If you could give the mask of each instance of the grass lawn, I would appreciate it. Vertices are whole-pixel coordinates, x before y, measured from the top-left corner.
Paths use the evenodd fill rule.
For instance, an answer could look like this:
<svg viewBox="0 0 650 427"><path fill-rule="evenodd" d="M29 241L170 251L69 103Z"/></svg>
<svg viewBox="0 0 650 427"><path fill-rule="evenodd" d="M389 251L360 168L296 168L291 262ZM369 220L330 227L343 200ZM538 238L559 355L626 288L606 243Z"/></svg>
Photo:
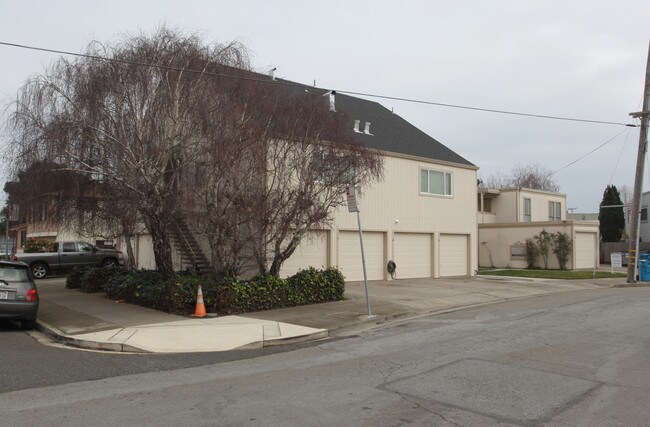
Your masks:
<svg viewBox="0 0 650 427"><path fill-rule="evenodd" d="M567 280L584 279L589 279L594 278L593 271L574 271L552 270L539 270L517 269L501 269L497 270L491 269L479 269L478 274L483 275L508 276L513 277L541 278L550 279L563 279ZM612 273L605 271L596 271L596 275L595 278L609 278L626 277L626 273Z"/></svg>

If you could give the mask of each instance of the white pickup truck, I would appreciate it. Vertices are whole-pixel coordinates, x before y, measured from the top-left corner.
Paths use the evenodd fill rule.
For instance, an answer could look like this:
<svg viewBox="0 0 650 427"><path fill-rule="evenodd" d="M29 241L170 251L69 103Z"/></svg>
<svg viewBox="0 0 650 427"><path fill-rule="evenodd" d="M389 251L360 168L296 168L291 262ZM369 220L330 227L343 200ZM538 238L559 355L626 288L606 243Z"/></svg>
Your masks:
<svg viewBox="0 0 650 427"><path fill-rule="evenodd" d="M79 241L62 241L53 243L53 252L39 253L26 253L14 254L13 261L21 261L29 265L33 275L37 279L45 278L52 270L63 270L72 268L78 266L94 266L113 267L124 264L124 258L122 252L110 249L101 249L88 243Z"/></svg>

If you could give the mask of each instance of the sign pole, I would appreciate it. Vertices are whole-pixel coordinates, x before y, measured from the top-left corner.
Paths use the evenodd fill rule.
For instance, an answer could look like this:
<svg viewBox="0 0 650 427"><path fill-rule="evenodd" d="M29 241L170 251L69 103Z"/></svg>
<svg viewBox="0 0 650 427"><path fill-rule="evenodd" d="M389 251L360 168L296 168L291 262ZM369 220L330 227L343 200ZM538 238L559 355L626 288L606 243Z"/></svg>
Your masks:
<svg viewBox="0 0 650 427"><path fill-rule="evenodd" d="M367 274L365 258L365 253L364 249L362 227L360 217L360 211L357 205L355 191L354 186L349 186L349 184L346 188L348 209L349 212L356 212L358 222L360 245L361 250L362 264L364 279L365 296L366 300L367 310L367 315L372 317L372 314L369 296Z"/></svg>
<svg viewBox="0 0 650 427"><path fill-rule="evenodd" d="M364 278L364 284L366 301L367 309L367 315L372 317L370 301L369 299L368 284L367 275L364 249L362 228L360 218L360 213L358 209L356 212L357 216L359 231L360 244L361 248L362 263Z"/></svg>

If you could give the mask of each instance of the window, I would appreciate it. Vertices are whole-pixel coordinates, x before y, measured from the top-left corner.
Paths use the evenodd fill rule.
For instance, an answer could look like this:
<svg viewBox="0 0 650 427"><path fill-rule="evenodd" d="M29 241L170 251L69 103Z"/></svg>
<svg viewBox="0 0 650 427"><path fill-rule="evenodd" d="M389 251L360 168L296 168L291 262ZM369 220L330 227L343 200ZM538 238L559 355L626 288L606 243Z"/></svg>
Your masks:
<svg viewBox="0 0 650 427"><path fill-rule="evenodd" d="M561 202L557 202L549 201L549 221L559 221L562 219L561 210Z"/></svg>
<svg viewBox="0 0 650 427"><path fill-rule="evenodd" d="M648 218L647 211L647 206L643 207L642 207L640 215L640 220L643 222L647 222Z"/></svg>
<svg viewBox="0 0 650 427"><path fill-rule="evenodd" d="M27 231L25 228L24 230L20 230L20 244L21 248L24 248L27 240Z"/></svg>
<svg viewBox="0 0 650 427"><path fill-rule="evenodd" d="M330 153L318 151L313 153L311 166L314 180L325 185L344 184L355 185L357 176L354 159L348 156L341 155L340 153Z"/></svg>
<svg viewBox="0 0 650 427"><path fill-rule="evenodd" d="M79 243L77 244L78 250L78 252L92 252L92 248L93 249L91 245L86 243Z"/></svg>
<svg viewBox="0 0 650 427"><path fill-rule="evenodd" d="M531 199L529 198L524 198L524 222L531 222Z"/></svg>
<svg viewBox="0 0 650 427"><path fill-rule="evenodd" d="M74 242L64 242L62 246L62 252L76 252L76 247Z"/></svg>
<svg viewBox="0 0 650 427"><path fill-rule="evenodd" d="M420 193L423 194L452 196L452 174L448 172L444 172L427 169L421 169L420 174Z"/></svg>

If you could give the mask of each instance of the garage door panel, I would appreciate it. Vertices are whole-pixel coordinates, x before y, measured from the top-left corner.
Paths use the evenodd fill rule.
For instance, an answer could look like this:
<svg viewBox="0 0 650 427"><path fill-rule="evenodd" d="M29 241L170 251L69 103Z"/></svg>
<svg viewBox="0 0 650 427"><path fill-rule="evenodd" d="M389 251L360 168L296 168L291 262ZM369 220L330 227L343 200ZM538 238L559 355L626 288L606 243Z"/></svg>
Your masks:
<svg viewBox="0 0 650 427"><path fill-rule="evenodd" d="M298 247L291 257L284 262L281 269L281 277L288 277L294 275L301 269L305 269L309 267L322 268L328 266L327 258L328 252L328 245L327 232L317 231L311 231L301 241Z"/></svg>
<svg viewBox="0 0 650 427"><path fill-rule="evenodd" d="M580 269L581 268L593 268L595 264L596 248L596 233L586 233L580 232L576 234L575 248L576 256L576 264L574 268Z"/></svg>
<svg viewBox="0 0 650 427"><path fill-rule="evenodd" d="M397 266L397 278L421 278L432 277L431 260L432 260L431 251L432 244L430 234L418 233L395 233L393 241L394 260Z"/></svg>
<svg viewBox="0 0 650 427"><path fill-rule="evenodd" d="M441 277L459 276L464 276L468 275L468 235L441 235L439 247L440 252L439 256L440 274Z"/></svg>
<svg viewBox="0 0 650 427"><path fill-rule="evenodd" d="M356 281L363 280L363 271L359 235L357 231L342 231L339 233L338 250L338 257L339 267L348 281ZM384 280L384 237L383 233L377 232L363 232L364 248L368 280Z"/></svg>

